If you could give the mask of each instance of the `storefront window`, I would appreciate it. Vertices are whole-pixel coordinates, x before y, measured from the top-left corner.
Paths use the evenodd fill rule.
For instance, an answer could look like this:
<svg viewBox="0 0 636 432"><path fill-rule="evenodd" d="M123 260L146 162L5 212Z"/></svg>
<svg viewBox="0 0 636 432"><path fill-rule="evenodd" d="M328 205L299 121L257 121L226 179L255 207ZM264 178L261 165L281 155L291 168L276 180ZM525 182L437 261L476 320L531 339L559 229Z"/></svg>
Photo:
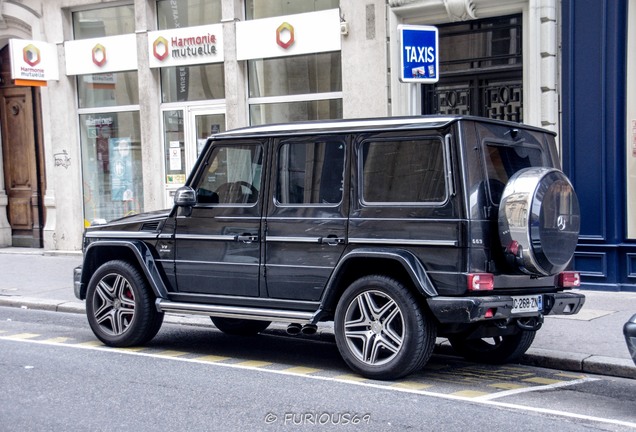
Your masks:
<svg viewBox="0 0 636 432"><path fill-rule="evenodd" d="M221 0L159 0L157 4L158 30L162 30L212 24L221 23Z"/></svg>
<svg viewBox="0 0 636 432"><path fill-rule="evenodd" d="M107 221L143 211L143 186L140 129L138 76L137 71L79 75L76 78L78 102L85 224L101 219ZM75 40L99 37L108 37L135 33L135 21L134 4L72 12L74 36Z"/></svg>
<svg viewBox="0 0 636 432"><path fill-rule="evenodd" d="M255 125L279 122L284 122L342 118L342 93L341 54L337 52L312 54L280 58L248 60L248 79L250 111L250 124Z"/></svg>
<svg viewBox="0 0 636 432"><path fill-rule="evenodd" d="M143 189L139 113L134 111L79 115L80 122L84 199L84 217L88 223L101 219L106 221L143 211Z"/></svg>
<svg viewBox="0 0 636 432"><path fill-rule="evenodd" d="M128 72L123 72L87 75L82 75L77 77L77 83L80 108L90 108L123 105L135 105L139 103L138 79L136 70Z"/></svg>
<svg viewBox="0 0 636 432"><path fill-rule="evenodd" d="M73 12L72 15L74 35L74 40L93 38L107 36L112 36L135 33L134 4L121 6L104 8Z"/></svg>
<svg viewBox="0 0 636 432"><path fill-rule="evenodd" d="M186 157L185 150L183 110L170 110L163 113L165 151L165 163L166 185L181 185L185 184L186 178L186 172L185 161Z"/></svg>
<svg viewBox="0 0 636 432"><path fill-rule="evenodd" d="M287 15L333 9L339 7L339 0L315 0L309 1L305 0L301 1L277 0L246 0L246 19L256 19Z"/></svg>
<svg viewBox="0 0 636 432"><path fill-rule="evenodd" d="M341 62L340 52L333 52L280 58L249 60L248 64L249 72L249 87L250 97L263 97L289 95L307 94L342 91Z"/></svg>
<svg viewBox="0 0 636 432"><path fill-rule="evenodd" d="M225 99L224 72L223 62L198 66L165 67L161 69L162 102L166 103L168 102L191 101L221 99Z"/></svg>
<svg viewBox="0 0 636 432"><path fill-rule="evenodd" d="M250 105L250 124L255 125L290 122L300 121L338 119L343 117L342 108L342 99L332 99L330 100L321 100L281 103L254 104Z"/></svg>

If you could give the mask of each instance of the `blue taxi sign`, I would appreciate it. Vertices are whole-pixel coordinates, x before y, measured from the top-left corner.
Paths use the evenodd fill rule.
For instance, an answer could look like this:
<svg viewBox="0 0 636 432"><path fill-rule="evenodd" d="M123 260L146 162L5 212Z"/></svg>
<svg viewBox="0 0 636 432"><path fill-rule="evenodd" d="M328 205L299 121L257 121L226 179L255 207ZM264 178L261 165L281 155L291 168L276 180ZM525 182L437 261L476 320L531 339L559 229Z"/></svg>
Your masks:
<svg viewBox="0 0 636 432"><path fill-rule="evenodd" d="M430 26L408 25L399 25L398 30L400 42L400 74L399 78L401 82L412 83L436 83L439 79L438 48L438 31L436 27Z"/></svg>

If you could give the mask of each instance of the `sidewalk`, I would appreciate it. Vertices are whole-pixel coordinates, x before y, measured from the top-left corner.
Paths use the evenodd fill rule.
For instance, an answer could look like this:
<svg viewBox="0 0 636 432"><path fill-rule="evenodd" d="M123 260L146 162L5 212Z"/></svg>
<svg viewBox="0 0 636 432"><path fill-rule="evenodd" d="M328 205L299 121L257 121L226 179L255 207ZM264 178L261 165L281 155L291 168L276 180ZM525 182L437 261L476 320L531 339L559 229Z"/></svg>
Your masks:
<svg viewBox="0 0 636 432"><path fill-rule="evenodd" d="M628 352L622 331L623 325L636 311L636 293L583 291L586 296L586 303L579 314L567 317L546 317L543 327L538 332L533 344L520 363L524 364L577 372L623 377L636 379L636 369ZM72 270L81 263L81 254L77 252L46 254L40 249L0 248L0 306L21 307L71 313L84 313L84 302L76 299L73 293ZM166 318L167 322L185 323L210 322L204 317L177 317ZM436 352L452 353L447 341L440 339Z"/></svg>

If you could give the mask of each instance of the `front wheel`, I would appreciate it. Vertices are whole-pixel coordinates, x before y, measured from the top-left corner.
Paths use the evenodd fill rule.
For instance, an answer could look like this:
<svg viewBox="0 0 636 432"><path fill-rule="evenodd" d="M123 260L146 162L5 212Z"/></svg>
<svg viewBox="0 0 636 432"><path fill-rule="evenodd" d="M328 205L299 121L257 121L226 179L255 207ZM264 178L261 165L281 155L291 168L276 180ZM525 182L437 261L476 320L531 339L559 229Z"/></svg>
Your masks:
<svg viewBox="0 0 636 432"><path fill-rule="evenodd" d="M86 306L86 311L89 324L97 338L107 345L117 347L124 347L142 344L153 338L160 329L163 319L163 313L158 312L154 304L154 296L143 277L137 269L129 263L124 261L110 261L98 268L91 278L87 289Z"/></svg>
<svg viewBox="0 0 636 432"><path fill-rule="evenodd" d="M454 350L459 354L468 360L482 363L493 364L501 364L513 362L517 360L529 349L535 337L536 331L530 331L522 330L517 333L512 335L498 336L490 338L472 339L466 339L462 337L449 337L449 341Z"/></svg>
<svg viewBox="0 0 636 432"><path fill-rule="evenodd" d="M433 321L414 296L403 284L391 278L383 276L368 276L355 281L344 293L337 306L334 323L335 336L338 349L345 362L356 372L369 378L387 380L400 378L424 366L432 354L436 335L436 329Z"/></svg>

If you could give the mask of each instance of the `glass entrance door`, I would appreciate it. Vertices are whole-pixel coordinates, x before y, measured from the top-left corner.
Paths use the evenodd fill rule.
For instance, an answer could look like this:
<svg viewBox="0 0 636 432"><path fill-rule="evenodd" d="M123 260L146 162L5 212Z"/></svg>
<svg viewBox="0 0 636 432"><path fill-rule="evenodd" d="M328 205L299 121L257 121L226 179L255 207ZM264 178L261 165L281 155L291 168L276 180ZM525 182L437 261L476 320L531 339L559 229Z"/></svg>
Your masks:
<svg viewBox="0 0 636 432"><path fill-rule="evenodd" d="M173 202L173 197L176 189L185 184L186 179L202 150L208 137L212 134L225 131L225 107L195 107L187 106L162 110L165 169L165 206L170 207Z"/></svg>

